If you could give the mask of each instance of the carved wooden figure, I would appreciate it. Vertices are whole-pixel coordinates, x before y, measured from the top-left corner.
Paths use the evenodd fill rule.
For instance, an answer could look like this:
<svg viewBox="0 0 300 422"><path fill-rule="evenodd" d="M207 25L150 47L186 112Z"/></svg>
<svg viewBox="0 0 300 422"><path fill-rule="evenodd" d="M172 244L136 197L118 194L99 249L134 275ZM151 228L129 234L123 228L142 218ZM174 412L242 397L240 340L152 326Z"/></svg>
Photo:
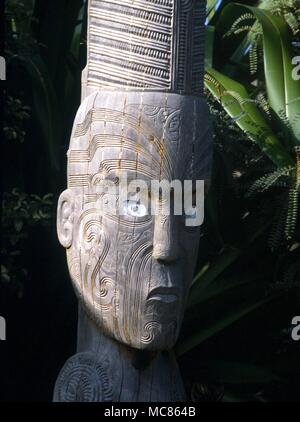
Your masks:
<svg viewBox="0 0 300 422"><path fill-rule="evenodd" d="M78 353L68 361L60 373L55 388L53 401L185 401L185 393L172 349L178 337L196 260L200 228L185 224L191 216L148 212L150 202L159 206L160 198L126 197L121 195L122 180L141 181L150 188L152 180L162 181L209 180L212 144L210 133L209 114L203 94L205 0L89 0L88 63L83 75L83 100L75 119L68 155L68 189L61 194L58 206L57 224L59 240L66 249L70 277L79 300ZM111 212L110 204L118 204L119 213Z"/></svg>

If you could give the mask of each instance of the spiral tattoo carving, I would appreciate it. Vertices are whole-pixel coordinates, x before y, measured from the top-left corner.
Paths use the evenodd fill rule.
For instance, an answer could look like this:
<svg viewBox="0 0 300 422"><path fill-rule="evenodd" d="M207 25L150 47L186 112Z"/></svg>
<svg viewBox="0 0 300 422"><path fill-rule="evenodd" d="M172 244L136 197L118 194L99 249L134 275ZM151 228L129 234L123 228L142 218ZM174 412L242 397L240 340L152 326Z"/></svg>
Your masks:
<svg viewBox="0 0 300 422"><path fill-rule="evenodd" d="M109 378L104 368L103 363L99 362L94 354L85 352L77 354L69 359L61 371L57 381L54 396L54 402L110 402L113 398L112 390Z"/></svg>

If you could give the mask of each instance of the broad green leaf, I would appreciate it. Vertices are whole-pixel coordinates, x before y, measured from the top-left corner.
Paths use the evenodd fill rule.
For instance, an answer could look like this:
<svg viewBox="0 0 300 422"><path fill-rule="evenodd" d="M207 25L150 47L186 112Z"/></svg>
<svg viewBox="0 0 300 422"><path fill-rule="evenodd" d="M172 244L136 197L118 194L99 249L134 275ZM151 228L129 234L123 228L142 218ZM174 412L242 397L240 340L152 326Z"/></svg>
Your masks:
<svg viewBox="0 0 300 422"><path fill-rule="evenodd" d="M223 2L219 0L208 0L207 3L207 21L210 22L213 18L215 15L217 10L220 6L221 5L219 4Z"/></svg>
<svg viewBox="0 0 300 422"><path fill-rule="evenodd" d="M197 301L197 306L201 303L207 302L207 301L220 296L227 292L234 291L238 289L242 288L256 281L258 277L248 277L242 279L238 276L231 279L216 280L205 289L202 292L200 296Z"/></svg>
<svg viewBox="0 0 300 422"><path fill-rule="evenodd" d="M255 103L250 97L246 89L243 85L214 69L207 69L205 77L205 83L207 88L222 105L227 112L241 129L254 141L258 144L262 151L279 167L289 165L293 165L293 160L286 150L281 144L264 117L257 107Z"/></svg>
<svg viewBox="0 0 300 422"><path fill-rule="evenodd" d="M239 8L251 11L258 20L262 26L263 34L263 45L264 61L265 77L268 96L271 107L286 126L287 121L291 127L295 138L295 143L300 143L300 85L299 81L294 80L292 76L293 70L293 66L292 61L293 57L292 48L292 35L288 25L282 17L272 15L269 11L236 3L228 5L225 10L229 15L234 8Z"/></svg>
<svg viewBox="0 0 300 422"><path fill-rule="evenodd" d="M184 339L176 346L175 351L177 356L181 356L188 352L210 338L227 328L234 323L240 320L273 300L277 295L272 296L266 296L261 299L257 300L253 300L248 304L240 307L228 315L221 315L214 323L200 329L188 338Z"/></svg>
<svg viewBox="0 0 300 422"><path fill-rule="evenodd" d="M187 307L189 308L197 304L199 299L201 299L202 292L230 265L239 257L240 251L237 249L231 247L227 247L217 259L212 264L208 265L205 272L203 273L200 272L193 280L193 285L190 291L189 299Z"/></svg>
<svg viewBox="0 0 300 422"><path fill-rule="evenodd" d="M207 295L211 287L227 268L237 260L246 248L256 241L260 236L264 235L265 230L270 226L270 221L269 221L256 229L252 231L246 238L242 249L238 249L227 245L223 250L221 255L214 261L205 265L198 273L195 277L191 288L187 305L187 309L188 309L204 301L201 299L206 295Z"/></svg>

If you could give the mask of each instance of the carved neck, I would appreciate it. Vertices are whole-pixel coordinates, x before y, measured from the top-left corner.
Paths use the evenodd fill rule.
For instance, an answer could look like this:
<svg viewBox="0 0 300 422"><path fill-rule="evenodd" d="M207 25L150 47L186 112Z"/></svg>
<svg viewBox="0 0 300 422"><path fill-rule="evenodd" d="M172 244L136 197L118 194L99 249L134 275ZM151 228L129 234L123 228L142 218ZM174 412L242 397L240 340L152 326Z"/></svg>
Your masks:
<svg viewBox="0 0 300 422"><path fill-rule="evenodd" d="M155 353L144 352L129 348L103 335L89 318L88 318L83 310L79 309L79 316L77 353L91 352L103 367L111 384L112 401L152 402L159 401L183 401L185 397L184 389L177 364L171 352Z"/></svg>
<svg viewBox="0 0 300 422"><path fill-rule="evenodd" d="M76 401L81 402L174 402L186 401L185 392L176 362L171 352L155 353L140 352L126 347L103 335L79 306L78 342L77 347L77 354L67 361L58 378L55 389L54 402Z"/></svg>
<svg viewBox="0 0 300 422"><path fill-rule="evenodd" d="M114 89L156 90L188 94L203 94L204 58L204 26L206 7L206 0L89 0L88 57L87 76L87 86L91 89L107 88Z"/></svg>

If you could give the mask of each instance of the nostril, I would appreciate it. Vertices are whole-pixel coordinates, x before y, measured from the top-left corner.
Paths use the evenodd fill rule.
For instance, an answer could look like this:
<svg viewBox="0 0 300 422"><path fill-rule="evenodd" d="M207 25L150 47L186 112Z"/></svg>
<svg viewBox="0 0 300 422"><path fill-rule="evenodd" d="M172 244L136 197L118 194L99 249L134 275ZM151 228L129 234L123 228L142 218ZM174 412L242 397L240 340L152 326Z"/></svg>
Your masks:
<svg viewBox="0 0 300 422"><path fill-rule="evenodd" d="M153 249L153 257L159 261L170 262L171 262L177 259L177 254L175 250L170 250L170 249L157 246Z"/></svg>
<svg viewBox="0 0 300 422"><path fill-rule="evenodd" d="M164 251L160 250L156 250L158 249L154 250L153 255L154 258L158 260L162 260L166 258L167 255Z"/></svg>
<svg viewBox="0 0 300 422"><path fill-rule="evenodd" d="M160 216L157 216L155 219L153 241L153 257L158 260L165 263L175 261L178 257L179 253L178 249L178 231L177 224L175 224L175 219L170 216L165 220L165 224L162 225L161 222Z"/></svg>

